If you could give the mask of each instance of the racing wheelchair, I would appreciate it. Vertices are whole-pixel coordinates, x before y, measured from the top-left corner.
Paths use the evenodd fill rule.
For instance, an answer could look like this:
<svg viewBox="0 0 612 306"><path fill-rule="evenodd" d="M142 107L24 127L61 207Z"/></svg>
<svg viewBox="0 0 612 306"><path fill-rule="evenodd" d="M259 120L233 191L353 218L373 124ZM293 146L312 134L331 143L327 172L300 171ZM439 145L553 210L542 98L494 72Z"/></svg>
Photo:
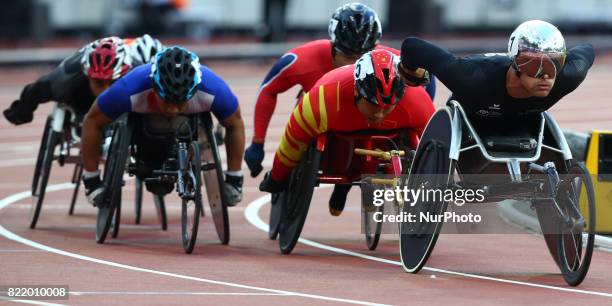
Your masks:
<svg viewBox="0 0 612 306"><path fill-rule="evenodd" d="M80 121L74 109L69 106L64 104L56 103L51 114L47 117L36 161L31 188L33 199L30 212L30 228L35 229L40 215L51 170L54 159L62 167L66 164L75 164L71 181L75 186L72 196L69 211L69 215L73 214L75 204L80 184L80 179L83 169L80 154Z"/></svg>
<svg viewBox="0 0 612 306"><path fill-rule="evenodd" d="M112 226L114 233L120 224L113 222L121 208L121 188L124 184L124 173L137 177L137 194L142 194L142 185L138 181L143 182L153 194L158 209L164 209L164 214L158 213L161 218L165 218L165 207L163 197L175 188L182 201L181 214L181 235L183 248L187 254L192 252L196 242L200 217L204 215L202 196L202 181L206 188L206 192L217 234L222 244L229 244L229 223L221 160L212 128L212 119L209 113L169 118L159 115L130 113L118 118L112 125L112 137L109 150L112 154L107 158L103 175L105 190L103 197L103 203L99 209L96 224L96 242L103 243Z"/></svg>
<svg viewBox="0 0 612 306"><path fill-rule="evenodd" d="M589 172L582 163L575 162L561 130L551 115L546 112L534 115L532 123L521 122L521 127L508 126L519 133L506 133L500 136L483 129L479 129L472 124L459 102L451 100L444 109L438 110L430 120L422 136L411 167L404 169L399 185L410 189L425 188L449 189L470 188L483 188L488 202L510 199L521 201L529 201L538 218L547 247L567 283L572 286L580 284L588 272L594 245L595 215L595 197ZM432 252L444 222L438 221L402 223L400 227L400 250L403 267L407 272L416 273L424 266ZM444 214L450 202L442 200L421 200L412 205L402 205L402 213L421 213ZM488 174L496 174L498 179L490 180Z"/></svg>
<svg viewBox="0 0 612 306"><path fill-rule="evenodd" d="M272 194L272 206L270 211L269 230L268 234L270 239L279 238L279 246L281 253L287 254L291 253L298 240L307 216L314 189L321 183L360 186L362 194L371 194L372 185L379 183L374 176L383 174L400 176L402 166L408 164L406 152L415 148L419 141L417 134L409 129L383 131L331 132L319 135L304 153L299 163L292 171L286 190L280 193ZM363 231L368 249L375 250L379 242L381 231L381 223L367 222L372 219L371 215L379 211L383 207L371 207L372 202L362 197Z"/></svg>

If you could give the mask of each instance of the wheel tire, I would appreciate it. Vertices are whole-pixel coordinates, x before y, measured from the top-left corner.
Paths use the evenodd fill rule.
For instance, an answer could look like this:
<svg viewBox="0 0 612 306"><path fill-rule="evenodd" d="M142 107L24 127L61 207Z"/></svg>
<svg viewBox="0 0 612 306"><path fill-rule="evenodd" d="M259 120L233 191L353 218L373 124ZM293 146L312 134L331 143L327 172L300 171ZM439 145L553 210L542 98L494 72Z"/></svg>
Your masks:
<svg viewBox="0 0 612 306"><path fill-rule="evenodd" d="M282 206L281 215L281 220L279 226L279 247L282 254L290 254L295 246L299 238L307 216L314 189L318 179L318 172L322 153L312 144L302 158L299 164L292 171L287 189L284 191L286 199Z"/></svg>
<svg viewBox="0 0 612 306"><path fill-rule="evenodd" d="M563 228L560 235L558 235L559 243L557 252L559 256L559 262L562 274L566 282L571 286L577 286L583 281L588 272L593 252L595 236L596 216L595 194L590 174L583 163L575 163L571 165L567 174L563 175L565 184L561 185L560 191L557 197L560 208L567 214L570 210L580 211L579 215L586 222L585 226L579 226L579 228L567 229ZM587 236L586 247L583 240L585 236Z"/></svg>
<svg viewBox="0 0 612 306"><path fill-rule="evenodd" d="M33 229L35 228L40 215L48 182L53 161L55 148L61 138L61 134L49 129L48 133L46 133L46 139L44 148L43 157L37 177L36 183L34 184L36 188L33 194L33 201L30 213L30 228Z"/></svg>
<svg viewBox="0 0 612 306"><path fill-rule="evenodd" d="M268 238L271 240L276 240L279 232L279 226L281 218L283 202L285 201L282 193L271 194L271 203L269 221Z"/></svg>
<svg viewBox="0 0 612 306"><path fill-rule="evenodd" d="M230 239L230 230L227 199L224 187L224 178L221 159L218 150L218 146L212 130L212 119L208 113L202 115L202 127L203 133L200 133L204 138L200 146L202 167L202 176L211 212L212 217L218 237L221 243L225 245L229 243Z"/></svg>
<svg viewBox="0 0 612 306"><path fill-rule="evenodd" d="M135 224L140 224L141 219L142 207L143 185L143 181L136 177L135 182L135 207L134 205L135 213Z"/></svg>
<svg viewBox="0 0 612 306"><path fill-rule="evenodd" d="M454 166L449 157L449 148L452 131L451 126L451 117L448 109L441 109L432 116L422 136L410 169L404 169L400 184L402 189L406 187L410 189L420 188L424 185L431 186L435 188L444 188L449 182ZM424 224L412 224L404 222L400 227L400 253L404 270L410 273L418 273L426 263L433 250L443 224L439 222L432 222ZM447 202L437 202L402 206L402 213L410 213L418 215L425 208L430 208L427 212L435 214L443 214L447 207Z"/></svg>
<svg viewBox="0 0 612 306"><path fill-rule="evenodd" d="M188 182L187 180L191 180L190 178L186 178L186 184L186 188L193 188L194 199L182 199L181 218L181 223L182 241L185 252L188 254L192 254L197 239L198 229L201 212L203 206L202 202L201 187L201 163L199 145L197 141L192 141L189 149L187 167L195 177L195 182ZM191 185L195 183L195 186Z"/></svg>
<svg viewBox="0 0 612 306"><path fill-rule="evenodd" d="M31 187L31 193L34 197L38 188L39 179L41 170L48 141L48 135L51 130L52 117L48 116L46 121L37 156L37 161L34 170Z"/></svg>
<svg viewBox="0 0 612 306"><path fill-rule="evenodd" d="M120 227L121 215L121 193L119 196L119 200L117 201L116 208L114 214L113 220L111 225L112 229L111 236L115 240L118 236L119 231Z"/></svg>
<svg viewBox="0 0 612 306"><path fill-rule="evenodd" d="M123 176L129 152L129 146L131 142L132 130L132 126L127 122L127 118L125 117L117 120L113 125L113 135L109 148L109 152L114 152L114 154L110 154L106 161L104 172L104 182L105 188L104 201L103 205L99 208L96 223L96 242L100 244L104 242L115 217L115 211L121 200L121 192L123 184Z"/></svg>

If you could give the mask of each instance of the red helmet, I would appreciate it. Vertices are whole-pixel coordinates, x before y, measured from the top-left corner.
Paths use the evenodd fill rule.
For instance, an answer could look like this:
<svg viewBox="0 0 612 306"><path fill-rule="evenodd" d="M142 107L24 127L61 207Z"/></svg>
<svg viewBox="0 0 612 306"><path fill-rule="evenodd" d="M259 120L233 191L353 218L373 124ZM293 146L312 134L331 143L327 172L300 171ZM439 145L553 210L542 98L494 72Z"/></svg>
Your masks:
<svg viewBox="0 0 612 306"><path fill-rule="evenodd" d="M123 40L117 37L109 37L97 40L88 45L85 50L82 60L83 70L86 75L90 78L102 80L115 80L126 74L131 69L131 61L127 53Z"/></svg>
<svg viewBox="0 0 612 306"><path fill-rule="evenodd" d="M401 80L397 70L399 58L387 50L379 49L365 53L356 63L354 67L354 72L355 84L359 96L371 103L383 108L387 108L397 103L402 97L404 93L404 84Z"/></svg>

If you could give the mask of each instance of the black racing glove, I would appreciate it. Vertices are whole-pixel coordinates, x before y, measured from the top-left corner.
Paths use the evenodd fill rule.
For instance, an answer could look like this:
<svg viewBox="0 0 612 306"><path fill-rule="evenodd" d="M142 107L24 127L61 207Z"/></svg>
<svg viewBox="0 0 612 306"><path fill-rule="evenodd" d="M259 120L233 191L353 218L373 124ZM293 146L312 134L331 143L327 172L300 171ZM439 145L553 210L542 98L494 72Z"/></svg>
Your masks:
<svg viewBox="0 0 612 306"><path fill-rule="evenodd" d="M18 110L16 106L19 104L19 100L15 100L11 105L11 106L3 111L3 114L6 119L10 122L15 125L18 125L31 122L33 119L33 113L31 112L22 112Z"/></svg>

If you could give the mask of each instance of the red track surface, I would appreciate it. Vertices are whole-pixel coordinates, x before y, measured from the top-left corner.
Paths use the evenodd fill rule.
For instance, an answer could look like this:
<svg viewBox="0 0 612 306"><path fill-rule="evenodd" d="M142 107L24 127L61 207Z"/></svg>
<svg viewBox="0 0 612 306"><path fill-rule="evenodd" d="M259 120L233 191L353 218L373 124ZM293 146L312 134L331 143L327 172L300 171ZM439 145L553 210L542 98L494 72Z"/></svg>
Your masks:
<svg viewBox="0 0 612 306"><path fill-rule="evenodd" d="M241 304L245 305L284 304L378 303L385 304L462 304L477 305L506 304L603 305L612 302L612 253L595 251L590 272L581 287L571 288L566 285L540 237L533 235L442 235L425 270L417 275L404 273L399 265L398 242L394 235L385 235L377 251L368 251L360 231L358 190L353 190L342 217L332 217L326 212L330 189L316 190L302 237L337 249L332 251L299 243L291 256L280 255L276 241L272 241L245 218L245 207L264 195L257 190L259 179L246 178L243 204L230 210L231 240L228 246L219 245L209 217L203 220L194 254L184 255L179 239L179 200L172 195L168 201L170 227L167 232L160 231L150 196L145 195L143 223L133 226L133 184L129 181L124 194L122 227L118 238L101 245L95 243L93 226L96 212L81 195L73 217L67 214L71 189L49 192L36 231L28 228L30 197L22 198L0 210L0 285L50 284L69 285L71 293L69 300L51 302L74 305L111 304L132 305ZM32 124L15 127L0 119L0 202L7 204L7 197L28 190L45 116L52 109L50 103L39 108ZM599 60L584 84L552 110L562 127L582 131L598 128L612 129L611 80L609 61ZM268 66L213 64L212 68L219 72L233 88L240 99L248 131L251 136L254 97ZM24 84L46 69L35 70L2 70L0 76L0 106L3 110L16 97ZM281 96L266 145L268 167L292 106L295 92ZM72 166L61 168L55 163L50 184L69 182ZM441 105L449 92L440 84L436 104ZM264 205L258 216L267 221L268 205ZM360 258L346 251L364 254L372 258ZM9 240L6 235L21 241Z"/></svg>

